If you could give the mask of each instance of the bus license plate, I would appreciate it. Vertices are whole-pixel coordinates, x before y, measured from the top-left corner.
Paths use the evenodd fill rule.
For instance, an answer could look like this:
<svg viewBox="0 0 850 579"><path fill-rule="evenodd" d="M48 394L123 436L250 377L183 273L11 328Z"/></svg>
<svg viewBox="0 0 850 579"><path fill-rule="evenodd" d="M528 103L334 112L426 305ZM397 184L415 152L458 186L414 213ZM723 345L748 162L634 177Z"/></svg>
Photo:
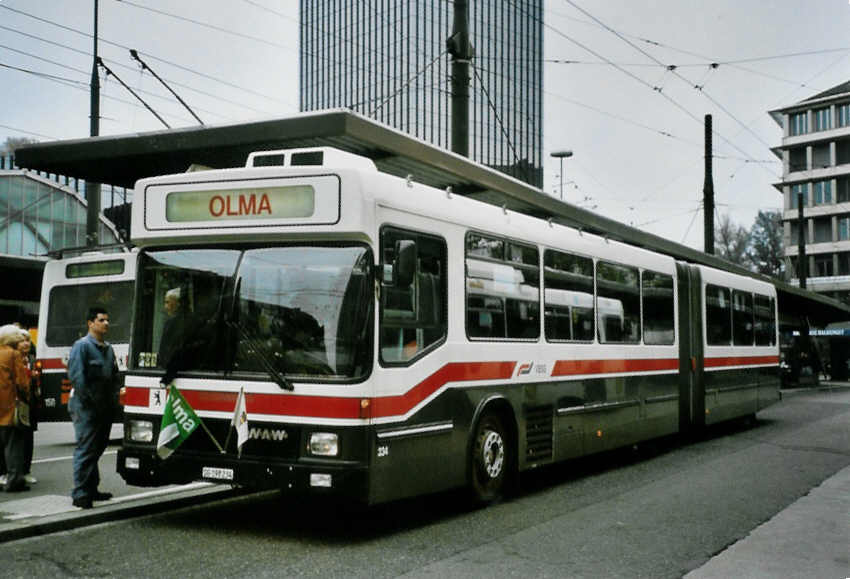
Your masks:
<svg viewBox="0 0 850 579"><path fill-rule="evenodd" d="M202 478L207 479L222 480L226 480L230 481L234 479L234 469L210 467L202 467Z"/></svg>

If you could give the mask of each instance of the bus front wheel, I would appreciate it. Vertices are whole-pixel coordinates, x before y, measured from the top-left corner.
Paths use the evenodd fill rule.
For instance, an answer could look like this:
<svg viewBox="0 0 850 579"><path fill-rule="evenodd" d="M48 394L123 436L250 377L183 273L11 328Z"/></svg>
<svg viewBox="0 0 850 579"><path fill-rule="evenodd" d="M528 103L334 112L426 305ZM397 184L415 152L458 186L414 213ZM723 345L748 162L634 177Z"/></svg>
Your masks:
<svg viewBox="0 0 850 579"><path fill-rule="evenodd" d="M509 470L513 463L512 448L506 434L506 430L500 417L494 413L488 413L479 420L473 441L470 464L471 472L471 489L474 500L482 504L488 504L497 501L503 497L507 489L507 484L509 480Z"/></svg>

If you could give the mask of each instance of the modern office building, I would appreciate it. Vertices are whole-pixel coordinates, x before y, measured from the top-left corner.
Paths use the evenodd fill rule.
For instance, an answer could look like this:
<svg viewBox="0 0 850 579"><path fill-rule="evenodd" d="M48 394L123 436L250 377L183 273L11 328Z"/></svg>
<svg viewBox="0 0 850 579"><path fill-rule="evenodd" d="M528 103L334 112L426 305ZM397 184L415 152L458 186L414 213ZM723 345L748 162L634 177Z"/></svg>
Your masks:
<svg viewBox="0 0 850 579"><path fill-rule="evenodd" d="M850 304L850 81L788 106L769 113L784 130L782 145L773 149L783 162L783 180L775 185L784 195L784 213L783 217L785 252L793 278L792 283L797 282L798 232L798 194L803 193L805 254L808 268L807 289L823 293Z"/></svg>
<svg viewBox="0 0 850 579"><path fill-rule="evenodd" d="M300 109L306 111L345 107L438 146L451 149L451 59L446 47L453 28L453 3L442 0L300 0ZM469 30L474 52L470 67L469 108L469 158L537 186L542 186L543 0L469 0Z"/></svg>

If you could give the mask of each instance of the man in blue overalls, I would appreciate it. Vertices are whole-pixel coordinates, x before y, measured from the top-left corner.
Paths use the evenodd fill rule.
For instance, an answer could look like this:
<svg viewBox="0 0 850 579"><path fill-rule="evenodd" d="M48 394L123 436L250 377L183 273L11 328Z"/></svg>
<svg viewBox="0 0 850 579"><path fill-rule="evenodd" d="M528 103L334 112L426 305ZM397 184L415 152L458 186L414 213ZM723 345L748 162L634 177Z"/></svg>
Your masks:
<svg viewBox="0 0 850 579"><path fill-rule="evenodd" d="M112 494L97 490L100 479L97 462L107 447L113 419L114 400L117 389L118 367L113 347L103 340L109 328L109 315L103 307L92 307L87 316L88 334L75 342L69 355L68 374L73 387L68 405L76 436L76 446L73 457L73 477L74 487L71 494L73 505L85 509L92 509L93 501L112 499Z"/></svg>

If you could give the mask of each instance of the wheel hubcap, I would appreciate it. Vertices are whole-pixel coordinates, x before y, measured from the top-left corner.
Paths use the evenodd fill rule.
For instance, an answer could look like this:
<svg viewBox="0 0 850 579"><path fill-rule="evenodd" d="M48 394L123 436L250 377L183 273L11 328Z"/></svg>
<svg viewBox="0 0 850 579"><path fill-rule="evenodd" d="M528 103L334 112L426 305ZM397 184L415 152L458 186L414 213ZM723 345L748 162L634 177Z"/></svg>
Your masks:
<svg viewBox="0 0 850 579"><path fill-rule="evenodd" d="M491 479L497 478L501 473L504 462L505 454L504 443L499 433L492 431L486 431L482 447L482 464L485 471Z"/></svg>

